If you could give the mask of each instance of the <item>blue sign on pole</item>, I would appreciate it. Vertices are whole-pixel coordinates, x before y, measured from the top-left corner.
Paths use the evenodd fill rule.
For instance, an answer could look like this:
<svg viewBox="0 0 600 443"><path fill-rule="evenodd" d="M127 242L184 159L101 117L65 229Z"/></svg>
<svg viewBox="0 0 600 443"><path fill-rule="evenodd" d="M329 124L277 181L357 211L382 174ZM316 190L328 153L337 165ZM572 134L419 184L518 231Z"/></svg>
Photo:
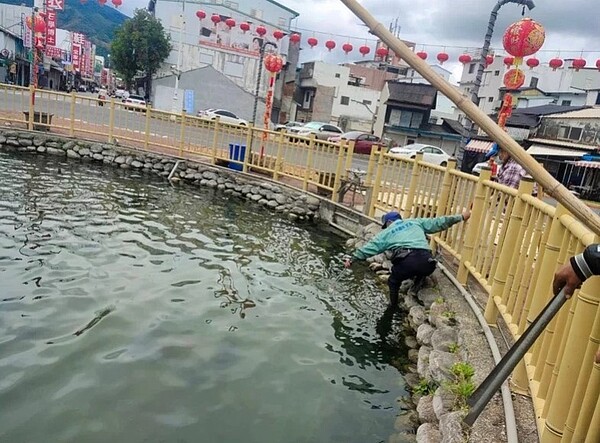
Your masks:
<svg viewBox="0 0 600 443"><path fill-rule="evenodd" d="M187 114L193 114L194 112L194 90L187 90L187 88L184 92L184 109Z"/></svg>

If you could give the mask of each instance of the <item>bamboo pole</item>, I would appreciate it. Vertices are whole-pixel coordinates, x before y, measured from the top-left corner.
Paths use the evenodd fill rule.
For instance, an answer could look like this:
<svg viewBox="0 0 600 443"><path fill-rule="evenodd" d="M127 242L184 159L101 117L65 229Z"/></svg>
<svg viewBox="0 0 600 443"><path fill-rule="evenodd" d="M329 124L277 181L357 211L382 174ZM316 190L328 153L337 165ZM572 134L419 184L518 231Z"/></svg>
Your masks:
<svg viewBox="0 0 600 443"><path fill-rule="evenodd" d="M575 215L578 219L595 233L600 235L600 217L596 214L555 179L527 152L466 96L462 94L459 90L437 74L425 61L421 59L407 46L380 23L362 6L355 0L341 0L369 29L371 33L379 38L392 50L427 80L433 86L458 106L469 118L486 132L492 139L509 152L512 157L545 189L547 193L558 201Z"/></svg>

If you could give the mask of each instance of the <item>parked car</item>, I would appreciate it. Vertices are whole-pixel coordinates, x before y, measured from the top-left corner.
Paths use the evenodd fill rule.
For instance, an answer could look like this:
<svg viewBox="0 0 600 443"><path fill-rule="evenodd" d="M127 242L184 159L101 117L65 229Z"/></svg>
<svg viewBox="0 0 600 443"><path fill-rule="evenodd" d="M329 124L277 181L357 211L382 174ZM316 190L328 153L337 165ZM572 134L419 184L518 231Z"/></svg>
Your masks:
<svg viewBox="0 0 600 443"><path fill-rule="evenodd" d="M389 153L394 156L411 159L415 158L417 153L422 152L423 154L423 159L425 162L443 166L446 166L448 161L452 157L445 152L441 148L430 145L422 144L411 144L403 147L394 147L389 150Z"/></svg>
<svg viewBox="0 0 600 443"><path fill-rule="evenodd" d="M129 95L124 101L125 105L124 108L128 110L139 110L144 111L148 108L144 97L137 95Z"/></svg>
<svg viewBox="0 0 600 443"><path fill-rule="evenodd" d="M98 104L99 106L103 106L104 105L104 101L108 99L108 93L106 89L100 89L98 93Z"/></svg>
<svg viewBox="0 0 600 443"><path fill-rule="evenodd" d="M303 126L305 124L302 122L293 121L289 121L283 124L277 124L275 127L275 131L281 131L286 130L284 131L289 131L290 128Z"/></svg>
<svg viewBox="0 0 600 443"><path fill-rule="evenodd" d="M330 137L343 134L343 131L339 127L327 123L319 122L310 122L300 127L292 127L288 129L290 133L298 134L300 136L307 137L314 133L316 138L322 140L326 140Z"/></svg>
<svg viewBox="0 0 600 443"><path fill-rule="evenodd" d="M354 152L361 154L370 154L373 147L376 146L383 146L385 143L377 136L363 132L359 131L351 131L337 136L329 137L327 141L335 142L339 142L342 140L355 141Z"/></svg>
<svg viewBox="0 0 600 443"><path fill-rule="evenodd" d="M128 98L130 94L126 90L121 88L117 88L114 93L114 97L117 98L122 99L123 101Z"/></svg>
<svg viewBox="0 0 600 443"><path fill-rule="evenodd" d="M229 111L221 109L208 109L203 111L198 111L198 116L205 119L214 120L218 117L220 122L231 124L244 126L248 126L248 121L240 118L235 114Z"/></svg>

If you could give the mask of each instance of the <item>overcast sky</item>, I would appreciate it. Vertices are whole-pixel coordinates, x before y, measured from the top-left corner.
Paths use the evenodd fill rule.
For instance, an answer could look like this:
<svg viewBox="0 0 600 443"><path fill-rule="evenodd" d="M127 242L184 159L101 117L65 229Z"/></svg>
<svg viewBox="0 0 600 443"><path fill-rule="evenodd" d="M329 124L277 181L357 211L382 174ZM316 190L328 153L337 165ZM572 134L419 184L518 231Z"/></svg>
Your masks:
<svg viewBox="0 0 600 443"><path fill-rule="evenodd" d="M379 21L387 25L398 19L401 38L417 43L419 51L422 44L448 46L446 50L455 60L465 47L474 48L482 45L490 13L497 0L362 0L361 4ZM320 48L310 49L305 43L301 61L320 59L331 63L355 60L360 57L355 50L367 39L371 44L374 38L340 0L278 0L301 15L291 25L303 30L304 40L311 34L308 30L314 31ZM595 65L596 59L600 58L600 35L598 28L600 21L599 0L535 0L536 7L526 14L542 24L546 30L546 42L538 57L544 62L557 55L556 51L560 49L562 58L579 56L582 50L589 65ZM521 17L522 6L507 3L500 11L496 25L492 47L501 48L501 36L508 25ZM125 0L122 10L128 15L136 7L146 7L147 0ZM339 48L348 39L355 47L354 55L345 56ZM430 54L429 60L433 62L441 47L425 46L424 50ZM329 54L323 45L330 38L336 41L338 48ZM446 63L447 67L455 73L461 72L456 63ZM340 36L354 36L351 40Z"/></svg>

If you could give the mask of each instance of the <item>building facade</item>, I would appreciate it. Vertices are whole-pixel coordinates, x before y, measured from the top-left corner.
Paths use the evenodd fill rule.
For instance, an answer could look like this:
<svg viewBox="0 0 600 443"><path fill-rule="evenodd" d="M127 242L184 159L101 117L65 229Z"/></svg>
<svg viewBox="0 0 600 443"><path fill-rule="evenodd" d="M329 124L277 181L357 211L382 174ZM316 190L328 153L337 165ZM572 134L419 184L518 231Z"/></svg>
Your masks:
<svg viewBox="0 0 600 443"><path fill-rule="evenodd" d="M291 21L299 14L280 3L270 0L203 1L185 0L163 0L155 4L155 15L162 23L170 37L174 48L163 66L156 74L157 78L172 75L175 70L182 72L194 70L206 66L211 66L246 91L255 94L258 81L261 49L278 52L285 60L284 68L278 76L275 87L273 111L274 120L286 119L291 111L292 97L284 92L286 84L295 80L296 68L299 57L299 45L289 42ZM268 73L264 68L260 81L258 96L264 100L268 83ZM283 31L284 37L278 40L273 34L277 30ZM206 18L201 20L195 15L199 11L206 13ZM226 19L233 19L236 25L230 28L226 23ZM243 22L247 23L250 29L245 31L238 26ZM266 34L262 35L256 31L260 27L264 27ZM211 20L214 14L221 20L216 23Z"/></svg>

